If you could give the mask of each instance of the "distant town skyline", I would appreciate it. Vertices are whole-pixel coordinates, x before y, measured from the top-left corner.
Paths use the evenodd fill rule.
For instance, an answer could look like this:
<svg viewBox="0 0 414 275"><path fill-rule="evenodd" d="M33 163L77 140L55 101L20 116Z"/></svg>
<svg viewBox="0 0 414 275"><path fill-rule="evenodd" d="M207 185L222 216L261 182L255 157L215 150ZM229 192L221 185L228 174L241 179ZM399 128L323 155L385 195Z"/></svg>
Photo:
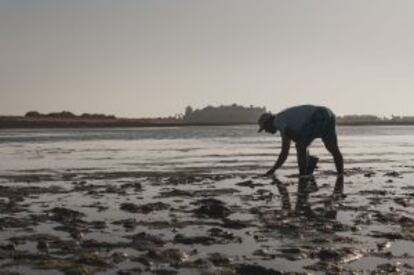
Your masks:
<svg viewBox="0 0 414 275"><path fill-rule="evenodd" d="M414 32L413 1L405 0L327 1L283 0L161 0L143 1L80 0L64 1L42 0L30 1L0 0L0 115L23 115L28 111L35 110L46 113L66 110L76 113L99 113L112 114L118 117L160 117L183 113L188 105L194 108L234 104L262 106L273 112L298 104L314 104L330 106L338 115L357 114L371 114L381 116L401 115L412 116L414 97Z"/></svg>

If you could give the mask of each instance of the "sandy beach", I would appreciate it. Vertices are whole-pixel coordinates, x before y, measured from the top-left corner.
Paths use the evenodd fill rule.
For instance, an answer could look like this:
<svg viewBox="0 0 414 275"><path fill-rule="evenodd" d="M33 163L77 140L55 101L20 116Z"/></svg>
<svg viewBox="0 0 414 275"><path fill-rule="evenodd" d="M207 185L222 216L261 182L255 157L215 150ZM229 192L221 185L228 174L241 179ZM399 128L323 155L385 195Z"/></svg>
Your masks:
<svg viewBox="0 0 414 275"><path fill-rule="evenodd" d="M272 178L261 176L272 163L279 149L279 137L259 136L250 125L227 127L195 127L152 129L38 130L8 130L0 133L1 170L0 265L3 274L414 274L414 192L413 179L414 127L369 127L362 132L352 127L339 127L340 139L346 163L346 173L343 182L335 176L332 159L317 141L310 149L322 159L313 181L298 181L293 149L287 164Z"/></svg>

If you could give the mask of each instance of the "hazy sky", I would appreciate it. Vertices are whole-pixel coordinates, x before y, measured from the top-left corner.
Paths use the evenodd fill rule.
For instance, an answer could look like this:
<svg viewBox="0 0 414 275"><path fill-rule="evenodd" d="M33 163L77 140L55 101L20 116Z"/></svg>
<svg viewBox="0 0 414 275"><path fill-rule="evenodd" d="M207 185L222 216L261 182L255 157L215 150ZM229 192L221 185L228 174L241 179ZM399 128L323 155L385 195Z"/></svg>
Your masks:
<svg viewBox="0 0 414 275"><path fill-rule="evenodd" d="M358 113L414 115L414 0L348 0L344 1L292 0L279 1L275 0L147 0L86 0L0 0L0 114L23 114L30 109L45 112L68 110L78 113L87 112L98 112L130 117L168 115L183 112L186 105L199 106L224 104L263 105L275 112L291 105L307 103L328 105L338 114Z"/></svg>

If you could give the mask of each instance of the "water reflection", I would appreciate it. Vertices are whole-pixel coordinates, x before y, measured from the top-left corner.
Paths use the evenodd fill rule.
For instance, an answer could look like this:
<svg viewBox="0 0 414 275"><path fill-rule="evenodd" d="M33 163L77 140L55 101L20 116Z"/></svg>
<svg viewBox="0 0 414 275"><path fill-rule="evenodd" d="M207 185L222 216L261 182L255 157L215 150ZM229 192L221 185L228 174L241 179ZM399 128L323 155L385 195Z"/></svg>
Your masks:
<svg viewBox="0 0 414 275"><path fill-rule="evenodd" d="M310 194L318 191L319 189L315 178L299 179L297 186L297 195L296 204L293 209L290 196L288 189L288 185L275 177L273 179L273 184L276 186L281 197L282 209L292 216L303 216L309 218L319 218L323 217L331 219L336 219L337 214L336 203L344 197L344 176L342 175L337 177L332 193L324 202L324 207L315 212L312 208L309 199Z"/></svg>

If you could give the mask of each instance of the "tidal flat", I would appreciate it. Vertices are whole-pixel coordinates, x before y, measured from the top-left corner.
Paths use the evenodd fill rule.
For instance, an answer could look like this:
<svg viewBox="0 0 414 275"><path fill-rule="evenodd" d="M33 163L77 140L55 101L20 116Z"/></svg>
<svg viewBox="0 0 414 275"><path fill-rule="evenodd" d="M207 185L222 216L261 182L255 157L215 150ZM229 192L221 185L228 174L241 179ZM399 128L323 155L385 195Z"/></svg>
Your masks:
<svg viewBox="0 0 414 275"><path fill-rule="evenodd" d="M330 157L316 141L311 151L322 158L313 180L299 181L297 177L294 151L283 169L270 178L262 175L278 154L278 137L264 137L254 134L254 128L237 126L178 129L112 130L55 130L7 131L0 134L1 165L0 170L0 274L414 274L414 138L414 128L374 127L368 130L352 127L339 129L346 166L344 179L336 178Z"/></svg>

